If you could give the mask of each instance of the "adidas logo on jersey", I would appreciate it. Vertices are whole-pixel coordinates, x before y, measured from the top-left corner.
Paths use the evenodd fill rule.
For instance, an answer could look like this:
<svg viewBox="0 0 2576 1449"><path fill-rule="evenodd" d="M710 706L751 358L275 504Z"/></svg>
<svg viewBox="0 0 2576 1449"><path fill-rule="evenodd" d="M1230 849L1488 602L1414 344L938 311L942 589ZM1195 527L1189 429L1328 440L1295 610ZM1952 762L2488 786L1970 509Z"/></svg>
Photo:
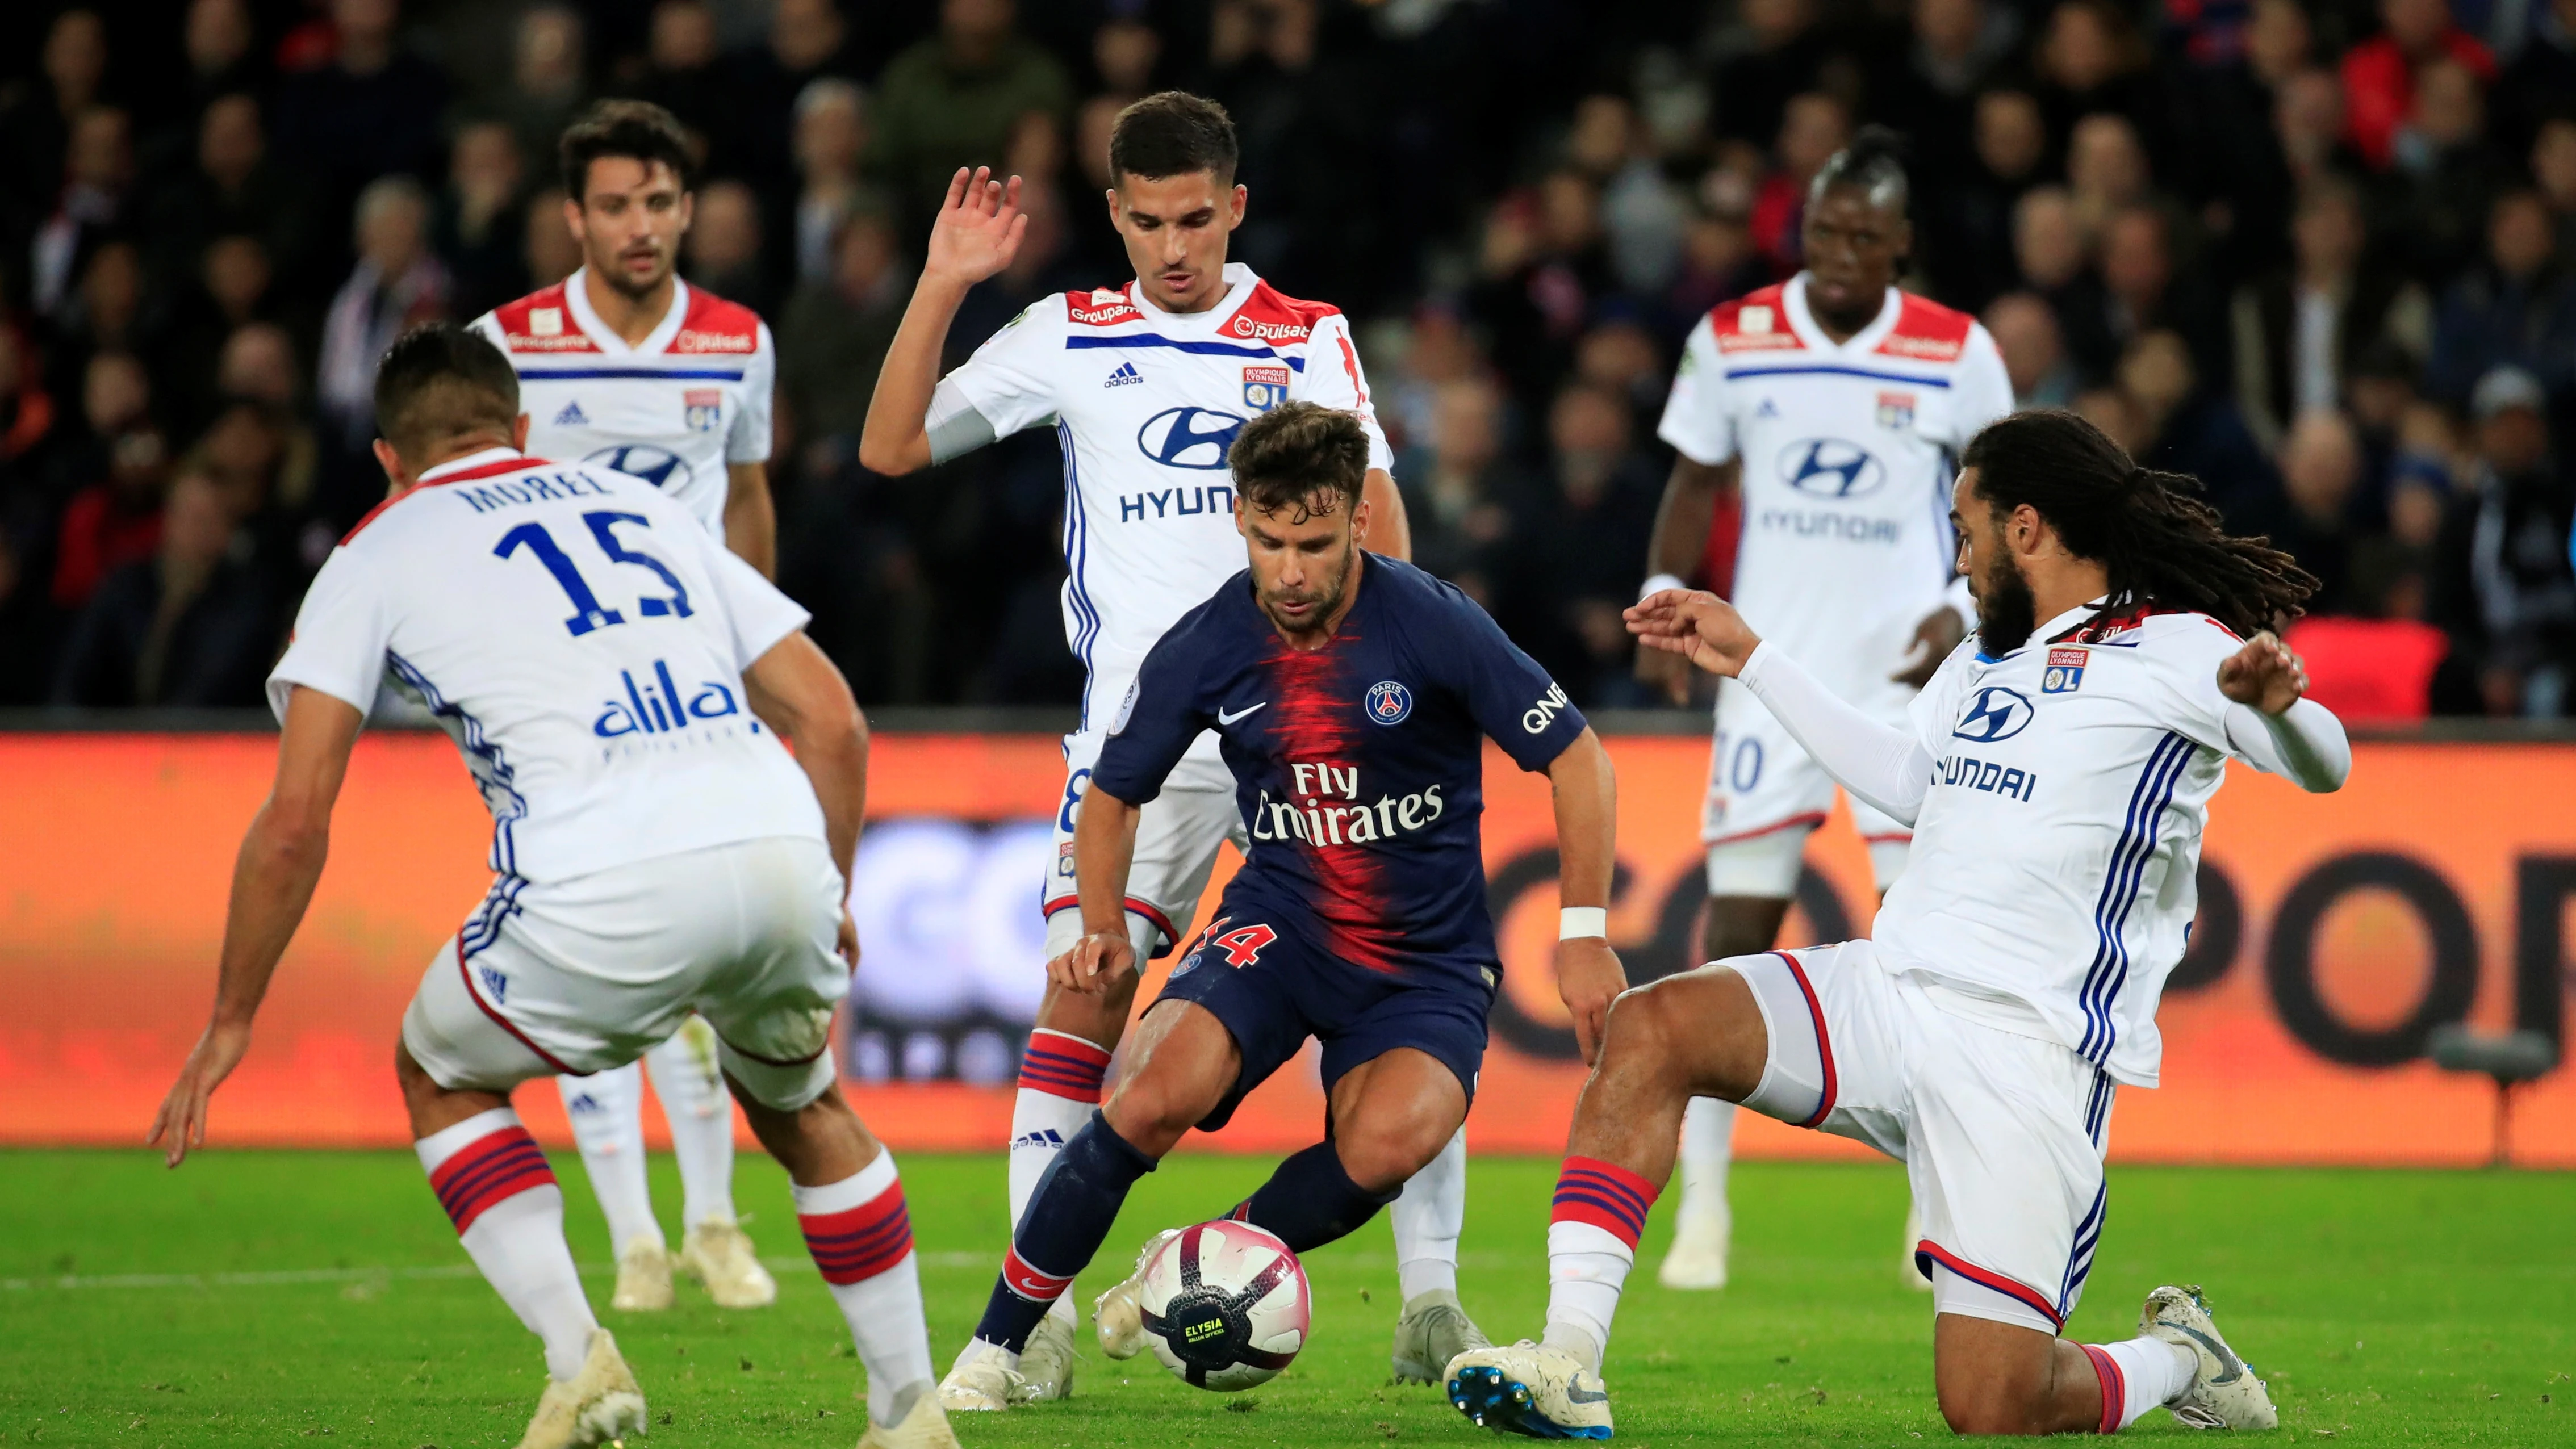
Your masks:
<svg viewBox="0 0 2576 1449"><path fill-rule="evenodd" d="M1112 388L1124 385L1141 384L1144 380L1132 362L1124 363L1105 380L1104 387Z"/></svg>
<svg viewBox="0 0 2576 1449"><path fill-rule="evenodd" d="M555 426L586 426L589 421L576 400L568 402L558 413L553 420Z"/></svg>

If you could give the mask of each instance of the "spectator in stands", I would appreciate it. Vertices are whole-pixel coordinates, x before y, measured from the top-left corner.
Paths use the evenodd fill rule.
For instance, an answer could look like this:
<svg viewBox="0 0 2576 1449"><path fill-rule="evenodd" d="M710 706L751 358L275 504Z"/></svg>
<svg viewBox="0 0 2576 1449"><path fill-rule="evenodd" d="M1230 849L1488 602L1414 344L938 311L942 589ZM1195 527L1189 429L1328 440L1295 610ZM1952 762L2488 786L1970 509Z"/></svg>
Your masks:
<svg viewBox="0 0 2576 1449"><path fill-rule="evenodd" d="M2346 415L2330 406L2300 411L2281 445L2279 468L2286 507L2267 529L2275 546L2286 549L2320 584L2307 605L2311 613L2334 614L2355 612L2350 591L2351 556L2355 539L2349 513L2362 480L2364 459L2360 442Z"/></svg>
<svg viewBox="0 0 2576 1449"><path fill-rule="evenodd" d="M282 157L308 171L322 191L327 214L340 213L375 178L396 174L427 180L440 152L439 122L446 105L449 83L437 68L399 43L399 0L329 0L333 52L323 63L284 78L276 105L275 144Z"/></svg>
<svg viewBox="0 0 2576 1449"><path fill-rule="evenodd" d="M2275 123L2286 87L2312 64L2314 33L2300 0L2258 0L2246 9L2242 53L2231 60L2195 66L2174 78L2179 131L2177 189L2205 200L2219 215L2213 223L2236 274L2259 274L2287 261L2283 240L2293 186ZM2317 78L2336 99L2336 114L2322 125L2328 138L2340 131L2339 88L2322 72Z"/></svg>
<svg viewBox="0 0 2576 1449"><path fill-rule="evenodd" d="M2469 496L2453 509L2439 546L2442 572L2435 585L2434 619L2452 634L2454 652L2474 674L2480 704L2488 715L2554 717L2569 714L2571 683L2576 683L2576 573L2571 573L2568 542L2576 516L2576 498L2550 456L2541 382L2528 372L2506 366L2487 373L2474 388L2470 407L2477 424L2480 474Z"/></svg>
<svg viewBox="0 0 2576 1449"><path fill-rule="evenodd" d="M1911 0L1910 15L1911 42L1874 87L1873 108L1878 118L1909 136L1915 147L1914 164L1928 191L1957 180L1968 172L1980 92L2008 62L2020 41L2020 21L2012 6L1979 0Z"/></svg>
<svg viewBox="0 0 2576 1449"><path fill-rule="evenodd" d="M510 125L497 120L472 123L459 130L451 147L448 184L439 200L431 228L431 245L451 279L454 315L473 317L530 291L523 252L527 222L519 205L526 172L520 143Z"/></svg>
<svg viewBox="0 0 2576 1449"><path fill-rule="evenodd" d="M1601 187L1601 215L1608 238L1612 274L1621 289L1635 296L1661 294L1678 273L1688 212L1684 199L1666 179L1651 153L1633 108L1623 95L1589 96L1577 105L1567 148L1569 161Z"/></svg>
<svg viewBox="0 0 2576 1449"><path fill-rule="evenodd" d="M715 142L730 132L728 109L739 101L734 88L718 63L720 53L716 17L705 0L661 0L652 10L645 73L633 94L670 110L701 146L701 164L725 162Z"/></svg>
<svg viewBox="0 0 2576 1449"><path fill-rule="evenodd" d="M76 380L90 357L102 351L140 352L146 350L145 306L146 292L144 268L134 243L116 238L102 243L91 253L81 271L78 286L59 313L54 330L57 376Z"/></svg>
<svg viewBox="0 0 2576 1449"><path fill-rule="evenodd" d="M862 161L868 146L866 94L855 82L829 75L809 82L797 96L794 109L794 153L799 182L790 223L795 276L800 285L829 282L836 268L835 241L852 218L864 210L891 217L891 201L862 174Z"/></svg>
<svg viewBox="0 0 2576 1449"><path fill-rule="evenodd" d="M1981 318L1994 339L2012 384L2017 407L2066 407L2072 402L2080 384L2080 376L2064 348L2056 317L2045 301L2031 292L2012 292L1994 300Z"/></svg>
<svg viewBox="0 0 2576 1449"><path fill-rule="evenodd" d="M2108 327L2108 300L2099 277L2088 263L2086 240L2075 219L2072 197L2062 186L2035 186L2017 203L2014 220L2015 261L2023 284L2047 303L2056 319L2062 344L2088 386L2107 381L2118 347Z"/></svg>
<svg viewBox="0 0 2576 1449"><path fill-rule="evenodd" d="M1620 398L1629 406L1632 438L1652 438L1669 395L1669 370L1651 333L1639 322L1626 316L1609 316L1588 330L1577 343L1573 371L1576 379Z"/></svg>
<svg viewBox="0 0 2576 1449"><path fill-rule="evenodd" d="M2109 0L2062 0L2049 11L2035 55L2039 83L2036 92L2048 121L2053 142L2063 153L2070 148L2073 130L2081 119L2103 112L2121 116L2142 129L2155 111L2144 67L2149 56L2128 16ZM2146 138L2152 151L2157 138Z"/></svg>
<svg viewBox="0 0 2576 1449"><path fill-rule="evenodd" d="M154 186L148 219L155 274L166 286L196 272L203 251L217 236L251 236L260 241L275 273L289 289L311 293L298 285L299 271L307 262L312 223L310 199L304 186L270 159L258 102L250 93L232 92L217 96L205 106L197 124L193 167Z"/></svg>
<svg viewBox="0 0 2576 1449"><path fill-rule="evenodd" d="M83 410L88 434L62 461L74 487L64 507L55 547L51 598L57 607L69 610L84 605L110 571L150 554L157 545L168 448L162 433L152 420L150 379L139 359L122 352L97 354L88 361L83 386Z"/></svg>
<svg viewBox="0 0 2576 1449"><path fill-rule="evenodd" d="M800 137L800 105L809 88L826 79L849 80L859 74L860 59L852 50L848 26L834 0L777 0L764 45L742 52L733 63L738 108L734 123L744 142L739 169L767 189L788 185L798 170L794 144Z"/></svg>
<svg viewBox="0 0 2576 1449"><path fill-rule="evenodd" d="M2346 138L2368 165L2383 172L2397 163L2398 136L2415 107L2415 89L2426 67L2444 57L2467 67L2481 84L2495 77L2495 62L2486 47L2454 23L2444 0L2379 0L2383 33L2355 45L2343 58L2341 70L2346 112Z"/></svg>
<svg viewBox="0 0 2576 1449"><path fill-rule="evenodd" d="M2554 221L2538 192L2517 189L2495 200L2487 233L2487 262L2456 280L2442 301L2436 317L2433 346L2426 370L2426 392L2453 405L2466 401L2475 382L2500 366L2524 369L2561 396L2576 382L2576 277L2557 263Z"/></svg>
<svg viewBox="0 0 2576 1449"><path fill-rule="evenodd" d="M2066 153L2067 181L2079 227L2098 242L2114 216L2123 210L2155 203L2152 168L2136 126L2123 115L2098 113L2083 117L2073 128Z"/></svg>
<svg viewBox="0 0 2576 1449"><path fill-rule="evenodd" d="M2528 147L2548 122L2565 118L2576 105L2576 0L2550 0L2522 47L2501 74L2494 89L2496 131L2508 147L2518 152Z"/></svg>
<svg viewBox="0 0 2576 1449"><path fill-rule="evenodd" d="M1972 113L1972 152L1956 182L1915 192L1914 201L1923 260L1939 293L1954 305L1976 310L2020 282L2012 259L2012 217L2021 198L2041 179L2046 158L2046 133L2037 102L2024 90L1996 89L1975 97Z"/></svg>
<svg viewBox="0 0 2576 1449"><path fill-rule="evenodd" d="M1494 208L1484 232L1478 279L1464 297L1470 315L1486 330L1492 356L1521 408L1529 415L1544 415L1555 384L1571 366L1572 348L1588 320L1593 302L1611 289L1599 222L1597 192L1588 178L1569 167L1548 174L1534 191L1510 194Z"/></svg>
<svg viewBox="0 0 2576 1449"><path fill-rule="evenodd" d="M63 705L198 708L256 708L278 644L275 599L253 567L230 557L236 523L215 480L192 472L173 482L157 547L151 557L126 564L109 576L88 601L72 631L56 679L52 702Z"/></svg>
<svg viewBox="0 0 2576 1449"><path fill-rule="evenodd" d="M72 121L59 190L50 211L37 226L29 253L28 298L37 313L59 317L69 297L81 263L101 239L114 235L129 222L133 159L130 119L124 110L95 105L80 112Z"/></svg>
<svg viewBox="0 0 2576 1449"><path fill-rule="evenodd" d="M589 99L585 60L586 31L578 13L559 4L540 4L521 13L513 35L511 85L485 103L514 143L513 151L522 156L552 157L562 132Z"/></svg>
<svg viewBox="0 0 2576 1449"><path fill-rule="evenodd" d="M2368 265L2366 221L2357 189L2339 178L2327 177L2312 183L2301 196L2292 223L2293 266L2238 289L2230 308L2235 385L2239 407L2258 440L2275 448L2287 434L2289 420L2304 411L2342 406L2356 360L2375 347L2392 343L2420 356L2430 342L2431 307L2422 289L2390 269Z"/></svg>
<svg viewBox="0 0 2576 1449"><path fill-rule="evenodd" d="M1785 280L1801 267L1803 209L1811 182L1827 161L1849 141L1852 130L1848 106L1828 92L1816 91L1793 96L1786 105L1773 154L1773 165L1757 190L1750 220L1752 243L1770 262L1775 279Z"/></svg>
<svg viewBox="0 0 2576 1449"><path fill-rule="evenodd" d="M1165 51L1162 35L1133 12L1113 14L1094 32L1091 55L1105 97L1119 105L1134 101L1155 88L1155 76Z"/></svg>
<svg viewBox="0 0 2576 1449"><path fill-rule="evenodd" d="M2249 433L2225 390L2203 386L2184 338L2169 329L2143 332L2124 352L2117 369L2117 392L2135 411L2133 424L2140 444L2128 448L2144 465L2199 478L2235 533L2264 533L2274 527L2287 511L2279 479L2269 459Z"/></svg>
<svg viewBox="0 0 2576 1449"><path fill-rule="evenodd" d="M1768 267L1752 244L1749 225L1750 189L1738 187L1733 173L1713 170L1704 178L1696 204L1685 225L1680 271L1668 295L1667 342L1678 342L1679 336L1715 305L1753 290L1768 281Z"/></svg>
<svg viewBox="0 0 2576 1449"><path fill-rule="evenodd" d="M1717 43L1723 55L1713 70L1709 89L1715 99L1714 130L1719 138L1768 146L1779 133L1791 97L1815 89L1838 49L1818 25L1813 0L1743 0L1736 10L1736 26L1722 33Z"/></svg>
<svg viewBox="0 0 2576 1449"><path fill-rule="evenodd" d="M2450 505L2450 492L2438 473L2414 471L2402 476L2386 493L2386 528L2360 538L2351 552L2347 602L2353 613L2376 619L2424 620L2429 612L2431 583L2444 516Z"/></svg>
<svg viewBox="0 0 2576 1449"><path fill-rule="evenodd" d="M874 143L876 167L906 211L904 235L924 229L957 167L998 164L1017 118L1034 109L1063 117L1071 111L1071 86L1063 68L1048 52L1016 34L1013 0L941 0L938 35L906 50L887 65L880 79Z"/></svg>
<svg viewBox="0 0 2576 1449"><path fill-rule="evenodd" d="M1433 390L1429 428L1396 471L1412 530L1415 562L1456 585L1491 611L1500 607L1500 587L1514 528L1514 509L1521 503L1527 485L1505 460L1502 395L1482 378L1462 377L1440 383Z"/></svg>
<svg viewBox="0 0 2576 1449"><path fill-rule="evenodd" d="M48 29L40 57L40 82L0 101L0 142L5 142L5 154L0 154L0 189L12 209L49 206L63 189L65 159L78 118L100 103L109 57L107 26L96 10L73 8L57 13ZM40 209L35 215L13 218L12 235L20 235L43 216Z"/></svg>
<svg viewBox="0 0 2576 1449"><path fill-rule="evenodd" d="M192 435L209 421L215 408L219 356L230 337L240 328L268 318L272 310L274 273L264 245L254 236L220 236L205 248L199 274L178 300L160 348L166 413L180 435Z"/></svg>
<svg viewBox="0 0 2576 1449"><path fill-rule="evenodd" d="M582 265L582 253L564 218L565 193L559 185L542 188L531 196L526 207L526 234L522 254L530 289L545 288L563 280Z"/></svg>
<svg viewBox="0 0 2576 1449"><path fill-rule="evenodd" d="M2299 72L2276 89L2271 125L2287 173L2292 182L2300 187L2332 172L2365 173L2368 168L2346 138L2344 93L2336 78L2320 68Z"/></svg>
<svg viewBox="0 0 2576 1449"><path fill-rule="evenodd" d="M1616 394L1577 382L1560 391L1548 411L1549 485L1526 501L1515 525L1513 584L1500 602L1502 616L1527 648L1576 699L1594 707L1644 701L1629 667L1633 646L1619 615L1635 598L1635 560L1644 556L1660 492L1658 479L1633 447L1629 408Z"/></svg>
<svg viewBox="0 0 2576 1449"><path fill-rule="evenodd" d="M2079 368L2097 376L2113 364L2117 351L2085 353L2107 341L2112 349L2121 350L2152 329L2174 331L2190 347L2195 375L2224 386L2228 366L2220 311L2201 271L2178 266L2167 213L2148 205L2131 205L2112 214L2103 228L2100 243L2101 314L2097 325L2089 318L2072 323L2068 339L2077 352Z"/></svg>
<svg viewBox="0 0 2576 1449"><path fill-rule="evenodd" d="M2417 277L2449 277L2473 261L2493 198L2510 180L2508 168L2486 143L2480 82L2467 66L2445 57L2425 64L2418 77L2414 108L2396 138L2392 205L2400 218L2405 260Z"/></svg>
<svg viewBox="0 0 2576 1449"><path fill-rule="evenodd" d="M2542 123L2528 158L2535 184L2554 219L2559 267L2576 274L2576 117L2560 117Z"/></svg>
<svg viewBox="0 0 2576 1449"><path fill-rule="evenodd" d="M330 440L363 475L373 464L360 461L374 432L373 385L376 362L395 338L412 325L448 316L450 278L427 244L430 201L420 185L406 176L387 176L368 185L358 198L354 225L359 261L331 303L323 328L316 386L317 403L330 429Z"/></svg>
<svg viewBox="0 0 2576 1449"><path fill-rule="evenodd" d="M776 331L779 360L778 390L794 409L801 430L810 437L842 436L855 440L863 423L882 358L893 337L910 290L890 218L875 212L860 212L843 222L832 248L834 265L829 277L805 280L788 303Z"/></svg>
<svg viewBox="0 0 2576 1449"><path fill-rule="evenodd" d="M748 307L765 317L775 314L775 299L762 253L762 230L758 199L749 186L737 180L720 180L699 188L695 198L695 214L683 246L684 270L690 283Z"/></svg>
<svg viewBox="0 0 2576 1449"><path fill-rule="evenodd" d="M182 122L201 117L205 109L228 95L265 93L273 79L265 58L257 51L255 25L246 0L191 0L186 12L182 41L187 70L188 99L181 116Z"/></svg>

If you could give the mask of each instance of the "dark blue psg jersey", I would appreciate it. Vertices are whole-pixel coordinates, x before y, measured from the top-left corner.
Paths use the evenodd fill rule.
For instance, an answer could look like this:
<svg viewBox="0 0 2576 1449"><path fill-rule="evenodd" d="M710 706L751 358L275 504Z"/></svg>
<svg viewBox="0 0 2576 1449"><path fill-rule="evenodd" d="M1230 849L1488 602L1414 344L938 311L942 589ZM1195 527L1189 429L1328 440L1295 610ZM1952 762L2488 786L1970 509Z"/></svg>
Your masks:
<svg viewBox="0 0 2576 1449"><path fill-rule="evenodd" d="M1558 685L1459 590L1403 562L1369 554L1343 624L1323 647L1302 652L1286 645L1258 604L1248 569L1171 627L1151 650L1096 765L1091 787L1134 805L1150 800L1202 730L1216 729L1253 845L1227 899L1230 909L1252 902L1300 920L1314 933L1313 946L1354 965L1391 973L1435 956L1496 964L1477 821L1482 809L1480 737L1490 737L1526 771L1544 770L1587 726Z"/></svg>

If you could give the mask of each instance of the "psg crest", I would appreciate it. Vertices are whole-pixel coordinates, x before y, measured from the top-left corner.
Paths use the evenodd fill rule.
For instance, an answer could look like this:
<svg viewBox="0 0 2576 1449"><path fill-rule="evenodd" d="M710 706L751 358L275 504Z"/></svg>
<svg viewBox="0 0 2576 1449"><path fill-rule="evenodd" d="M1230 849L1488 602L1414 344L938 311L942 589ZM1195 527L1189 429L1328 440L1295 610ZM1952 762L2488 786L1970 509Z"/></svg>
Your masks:
<svg viewBox="0 0 2576 1449"><path fill-rule="evenodd" d="M1393 681L1382 681L1370 687L1365 698L1365 707L1369 718L1376 724L1390 726L1401 722L1409 716L1412 703L1409 690L1403 684Z"/></svg>
<svg viewBox="0 0 2576 1449"><path fill-rule="evenodd" d="M1257 412L1265 412L1288 400L1290 370L1284 366L1264 366L1243 367L1243 397L1246 406Z"/></svg>

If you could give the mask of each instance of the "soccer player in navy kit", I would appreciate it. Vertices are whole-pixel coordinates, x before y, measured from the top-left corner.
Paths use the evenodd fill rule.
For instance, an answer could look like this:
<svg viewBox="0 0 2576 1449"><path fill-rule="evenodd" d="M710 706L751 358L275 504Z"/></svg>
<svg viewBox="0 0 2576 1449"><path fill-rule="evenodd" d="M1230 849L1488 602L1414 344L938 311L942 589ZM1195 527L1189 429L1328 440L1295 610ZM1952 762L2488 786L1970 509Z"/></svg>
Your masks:
<svg viewBox="0 0 2576 1449"><path fill-rule="evenodd" d="M1216 729L1252 844L1244 866L1135 1033L1119 1085L1053 1164L1022 1217L978 1332L941 1387L950 1408L1003 1408L1018 1398L1016 1358L1033 1328L1101 1246L1130 1187L1192 1128L1219 1129L1245 1095L1317 1038L1332 1127L1326 1140L1293 1155L1234 1213L1303 1251L1340 1238L1371 1218L1459 1129L1474 1089L1499 969L1478 833L1484 737L1552 781L1562 867L1558 981L1587 1059L1624 973L1603 932L1613 864L1615 789L1608 755L1561 689L1464 594L1406 564L1359 550L1369 438L1354 414L1294 401L1246 423L1230 453L1251 565L1167 632L1149 653L1105 743L1075 835L1086 935L1047 969L1066 990L1101 993L1137 970L1122 899L1137 816L1202 731ZM1101 1297L1096 1320L1105 1353L1123 1359L1144 1347L1132 1278Z"/></svg>

